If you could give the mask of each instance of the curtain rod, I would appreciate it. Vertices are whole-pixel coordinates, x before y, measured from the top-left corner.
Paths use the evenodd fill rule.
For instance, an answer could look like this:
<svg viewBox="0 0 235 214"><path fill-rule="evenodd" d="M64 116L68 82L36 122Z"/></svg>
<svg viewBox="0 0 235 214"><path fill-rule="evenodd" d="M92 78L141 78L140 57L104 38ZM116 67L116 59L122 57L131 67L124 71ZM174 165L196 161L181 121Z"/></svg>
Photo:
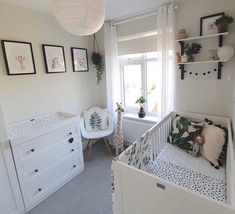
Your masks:
<svg viewBox="0 0 235 214"><path fill-rule="evenodd" d="M137 20L151 16L159 14L158 13L158 11L154 11L149 13L148 13L137 16L131 17L120 21L114 22L112 22L112 25L115 26L129 22ZM175 5L174 8L176 10L178 9L178 5Z"/></svg>

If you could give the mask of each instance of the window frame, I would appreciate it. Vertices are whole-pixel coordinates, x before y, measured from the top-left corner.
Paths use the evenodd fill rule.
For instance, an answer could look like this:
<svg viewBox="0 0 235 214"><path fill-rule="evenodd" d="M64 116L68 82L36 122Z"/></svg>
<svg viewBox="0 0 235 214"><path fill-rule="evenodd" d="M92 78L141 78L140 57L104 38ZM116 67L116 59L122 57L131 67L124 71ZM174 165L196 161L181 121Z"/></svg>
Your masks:
<svg viewBox="0 0 235 214"><path fill-rule="evenodd" d="M142 52L141 57L139 57L133 58L135 57L128 58L121 56L119 56L120 71L121 89L121 95L122 103L124 104L125 108L128 113L138 113L139 109L139 107L135 107L127 106L125 102L125 89L124 70L124 66L129 65L141 65L141 96L145 96L143 97L147 98L147 63L150 62L157 62L157 57L148 58L147 55L149 53L143 53ZM149 112L148 109L148 99L143 105L147 115L150 116L158 117L160 113L158 112ZM161 98L159 98L159 105L160 107ZM162 84L162 83L163 82L159 83Z"/></svg>

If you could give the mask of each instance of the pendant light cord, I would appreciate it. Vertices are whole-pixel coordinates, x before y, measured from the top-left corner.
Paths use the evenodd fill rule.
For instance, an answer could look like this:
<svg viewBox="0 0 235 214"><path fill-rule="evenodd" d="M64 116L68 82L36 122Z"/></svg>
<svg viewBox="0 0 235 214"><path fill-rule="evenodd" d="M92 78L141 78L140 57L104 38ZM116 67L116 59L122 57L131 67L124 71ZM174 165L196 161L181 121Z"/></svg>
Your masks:
<svg viewBox="0 0 235 214"><path fill-rule="evenodd" d="M97 42L96 36L94 33L93 38L93 52L95 52L99 53L98 43Z"/></svg>

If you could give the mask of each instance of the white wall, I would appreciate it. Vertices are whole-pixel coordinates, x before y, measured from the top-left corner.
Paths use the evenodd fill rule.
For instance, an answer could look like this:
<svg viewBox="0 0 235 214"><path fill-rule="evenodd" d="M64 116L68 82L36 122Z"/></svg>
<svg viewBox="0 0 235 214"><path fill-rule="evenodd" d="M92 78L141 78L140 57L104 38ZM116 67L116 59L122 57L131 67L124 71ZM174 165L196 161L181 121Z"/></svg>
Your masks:
<svg viewBox="0 0 235 214"><path fill-rule="evenodd" d="M4 4L0 4L0 22L1 30L0 39L14 40L31 42L32 43L37 74L35 75L11 76L7 76L2 51L0 51L0 102L2 106L5 119L7 123L32 117L36 115L40 115L60 110L78 114L87 107L96 105L105 106L106 104L105 81L99 86L96 85L96 74L91 63L89 64L90 72L72 72L72 64L70 47L79 47L88 49L89 60L92 49L92 37L78 37L68 33L62 29L53 17L38 13L29 10L11 6ZM41 43L49 44L64 45L67 70L67 73L51 74L46 74L42 53ZM102 37L102 32L98 37ZM101 50L103 51L101 43Z"/></svg>
<svg viewBox="0 0 235 214"><path fill-rule="evenodd" d="M205 76L201 75L198 77L194 75L188 75L188 71L197 72L201 74L206 71L216 68L216 64L208 65L187 66L187 72L185 80L180 80L180 70L176 70L176 100L175 106L176 110L194 112L225 116L229 116L230 114L231 85L230 76L234 71L235 63L234 56L232 60L224 64L221 81L216 79L217 72L212 72L213 74ZM223 12L232 16L235 18L235 2L231 0L198 0L185 3L179 4L179 8L176 14L176 30L183 28L185 28L189 34L189 36L195 36L199 35L200 29L200 17L206 16L212 14ZM224 44L235 45L234 36L235 38L235 24L230 25L229 36L225 38ZM205 40L202 44L204 47L204 51L212 48L212 42L216 45L218 44L218 40L216 39L211 40Z"/></svg>
<svg viewBox="0 0 235 214"><path fill-rule="evenodd" d="M124 116L123 121L123 133L126 145L129 145L134 142L138 139L156 123L153 122L149 122L151 121L145 122L141 121L137 119L138 120L134 119L126 118Z"/></svg>

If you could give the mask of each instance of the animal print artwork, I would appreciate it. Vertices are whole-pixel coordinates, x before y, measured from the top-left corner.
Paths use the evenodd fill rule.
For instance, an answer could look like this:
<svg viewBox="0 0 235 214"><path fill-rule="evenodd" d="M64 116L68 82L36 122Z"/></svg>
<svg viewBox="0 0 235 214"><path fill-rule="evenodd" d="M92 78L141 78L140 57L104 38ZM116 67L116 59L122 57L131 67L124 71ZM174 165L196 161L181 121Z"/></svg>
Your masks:
<svg viewBox="0 0 235 214"><path fill-rule="evenodd" d="M21 70L26 70L25 59L25 57L23 56L17 56L16 59L19 63Z"/></svg>

